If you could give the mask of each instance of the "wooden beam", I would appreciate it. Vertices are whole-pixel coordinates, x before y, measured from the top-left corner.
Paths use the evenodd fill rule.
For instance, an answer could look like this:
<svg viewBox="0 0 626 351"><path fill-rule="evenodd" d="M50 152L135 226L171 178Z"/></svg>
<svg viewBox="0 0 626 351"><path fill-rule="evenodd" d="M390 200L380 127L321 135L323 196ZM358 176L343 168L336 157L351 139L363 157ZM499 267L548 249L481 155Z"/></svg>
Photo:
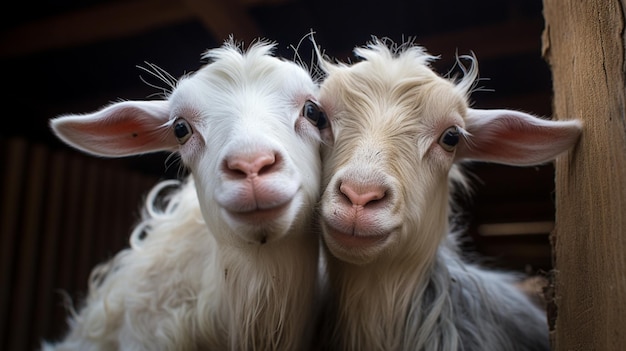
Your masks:
<svg viewBox="0 0 626 351"><path fill-rule="evenodd" d="M556 228L552 235L555 272L554 290L549 310L553 350L623 350L626 342L626 237L626 146L625 87L626 82L624 29L626 4L619 0L599 0L577 1L544 0L544 14L547 22L543 37L544 55L552 67L554 91L554 111L558 119L580 118L584 124L583 134L574 151L556 161Z"/></svg>
<svg viewBox="0 0 626 351"><path fill-rule="evenodd" d="M490 25L473 27L453 32L440 34L433 36L421 38L418 37L416 41L427 48L428 52L434 55L442 55L442 60L447 62L455 59L455 52L462 56L474 51L479 61L483 60L534 52L541 55L541 34L544 23L538 18L537 20L527 20L509 21Z"/></svg>
<svg viewBox="0 0 626 351"><path fill-rule="evenodd" d="M110 39L114 39L133 35L170 24L182 22L192 19L194 14L190 9L177 1L157 0L136 0L132 1L116 2L88 8L25 24L0 33L0 58L18 57L41 52L47 50L60 49Z"/></svg>
<svg viewBox="0 0 626 351"><path fill-rule="evenodd" d="M204 23L205 27L209 30L218 41L222 41L228 38L232 34L236 40L248 43L261 36L261 31L251 16L249 16L245 8L239 1L223 0L182 0L189 10Z"/></svg>
<svg viewBox="0 0 626 351"><path fill-rule="evenodd" d="M455 60L455 54L464 55L474 52L479 61L529 53L534 53L541 56L541 35L544 23L539 19L530 20L520 20L466 28L456 31L427 36L419 36L415 38L415 43L426 48L429 54L440 56L440 60L435 61L434 65L449 68ZM348 51L328 54L345 62L353 56L351 47ZM362 46L367 43L355 43L355 46Z"/></svg>

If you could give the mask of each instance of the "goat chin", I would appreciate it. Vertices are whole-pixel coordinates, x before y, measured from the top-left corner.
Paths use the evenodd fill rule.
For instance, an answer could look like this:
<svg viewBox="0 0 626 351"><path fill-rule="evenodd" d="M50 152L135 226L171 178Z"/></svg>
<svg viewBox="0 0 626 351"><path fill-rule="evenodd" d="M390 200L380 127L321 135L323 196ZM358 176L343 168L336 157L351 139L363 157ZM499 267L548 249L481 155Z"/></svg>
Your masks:
<svg viewBox="0 0 626 351"><path fill-rule="evenodd" d="M297 217L303 204L303 194L297 192L292 199L288 203L282 204L274 208L256 210L244 212L233 212L222 208L222 217L234 234L235 236L248 243L258 243L263 244L278 240L291 232Z"/></svg>

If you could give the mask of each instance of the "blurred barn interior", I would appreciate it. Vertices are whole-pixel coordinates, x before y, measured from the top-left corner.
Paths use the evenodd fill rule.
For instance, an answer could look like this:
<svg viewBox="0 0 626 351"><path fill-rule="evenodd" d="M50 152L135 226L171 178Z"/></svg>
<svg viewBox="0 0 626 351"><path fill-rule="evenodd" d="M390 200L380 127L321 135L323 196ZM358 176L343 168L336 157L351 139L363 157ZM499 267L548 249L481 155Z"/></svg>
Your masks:
<svg viewBox="0 0 626 351"><path fill-rule="evenodd" d="M0 14L0 62L2 69L4 124L0 131L0 251L0 350L24 350L37 348L40 338L59 338L65 329L64 292L75 301L83 297L90 268L126 246L130 227L138 217L140 203L145 192L161 178L178 176L178 165L166 162L167 154L111 160L99 159L80 154L59 143L49 131L47 121L58 114L91 111L118 99L150 99L163 92L150 85L164 85L139 68L154 64L178 78L201 67L200 55L208 48L219 46L229 34L248 44L259 36L279 43L278 55L294 59L294 48L308 32L314 31L316 40L329 56L345 61L352 60L351 48L363 45L374 35L400 41L410 37L441 58L433 65L440 74L447 75L455 66L455 55L476 54L483 89L472 94L474 108L515 108L547 117L551 115L551 73L541 54L542 0L493 0L477 1L443 0L334 1L322 0L64 0L17 2ZM466 168L475 176L472 200L463 200L463 218L468 221L466 248L488 265L533 273L551 270L550 233L554 221L553 170L551 165L523 169L474 163ZM306 62L310 57L311 45L304 40L298 53Z"/></svg>

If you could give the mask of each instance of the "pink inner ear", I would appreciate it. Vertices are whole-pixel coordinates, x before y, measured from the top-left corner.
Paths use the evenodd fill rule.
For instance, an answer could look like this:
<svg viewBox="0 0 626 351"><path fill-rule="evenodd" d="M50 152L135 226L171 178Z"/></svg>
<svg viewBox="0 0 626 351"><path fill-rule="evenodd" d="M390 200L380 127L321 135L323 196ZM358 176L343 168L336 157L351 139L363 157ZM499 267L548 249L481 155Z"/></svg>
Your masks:
<svg viewBox="0 0 626 351"><path fill-rule="evenodd" d="M86 152L101 156L118 157L163 150L172 150L178 145L167 124L169 117L168 103L163 101L139 102L128 101L115 104L92 114L60 117L52 121L52 126L57 135L67 143L76 148Z"/></svg>
<svg viewBox="0 0 626 351"><path fill-rule="evenodd" d="M107 123L107 121L101 121L101 123L79 124L75 126L76 130L85 135L91 135L92 142L100 142L99 148L107 148L111 150L120 151L124 154L129 153L141 153L162 148L161 144L164 137L163 132L153 126L140 121L136 119L120 119L113 123Z"/></svg>
<svg viewBox="0 0 626 351"><path fill-rule="evenodd" d="M134 138L144 134L144 130L142 124L135 120L127 119L118 119L115 123L111 123L107 120L95 121L92 123L77 123L73 125L75 131L86 135L108 137L113 137L125 139L125 137Z"/></svg>
<svg viewBox="0 0 626 351"><path fill-rule="evenodd" d="M554 130L545 128L534 128L531 126L522 126L514 124L510 124L499 128L494 128L489 130L489 135L481 134L480 142L474 142L479 138L470 138L470 145L472 152L486 158L493 157L505 160L509 159L513 160L527 157L529 153L540 150L545 147L550 147L550 142L559 139Z"/></svg>
<svg viewBox="0 0 626 351"><path fill-rule="evenodd" d="M470 134L460 146L457 152L457 158L463 158L514 165L533 165L547 162L553 159L559 154L573 146L579 136L581 128L580 123L576 121L548 121L518 111L502 110L471 110L466 119L466 128Z"/></svg>

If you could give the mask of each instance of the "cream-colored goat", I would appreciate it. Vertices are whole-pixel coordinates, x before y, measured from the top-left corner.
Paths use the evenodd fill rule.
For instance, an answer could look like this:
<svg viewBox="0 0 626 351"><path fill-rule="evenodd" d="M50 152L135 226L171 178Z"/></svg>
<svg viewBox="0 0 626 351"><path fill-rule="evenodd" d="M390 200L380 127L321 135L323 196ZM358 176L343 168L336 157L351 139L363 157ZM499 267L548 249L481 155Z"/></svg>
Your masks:
<svg viewBox="0 0 626 351"><path fill-rule="evenodd" d="M515 165L532 165L550 161L573 145L580 134L581 126L578 121L554 122L511 110L480 110L468 108L467 99L477 73L474 65L459 83L437 76L428 65L432 58L422 48L408 43L398 47L376 40L368 46L354 51L363 61L351 65L337 64L323 60L323 67L328 75L321 88L320 100L331 123L334 140L324 151L323 160L324 169L321 220L328 262L330 306L325 324L328 348L340 350L549 350L546 316L511 284L517 279L514 275L489 271L464 262L457 252L458 247L448 225L450 180L463 181L456 164L464 160L479 160Z"/></svg>

